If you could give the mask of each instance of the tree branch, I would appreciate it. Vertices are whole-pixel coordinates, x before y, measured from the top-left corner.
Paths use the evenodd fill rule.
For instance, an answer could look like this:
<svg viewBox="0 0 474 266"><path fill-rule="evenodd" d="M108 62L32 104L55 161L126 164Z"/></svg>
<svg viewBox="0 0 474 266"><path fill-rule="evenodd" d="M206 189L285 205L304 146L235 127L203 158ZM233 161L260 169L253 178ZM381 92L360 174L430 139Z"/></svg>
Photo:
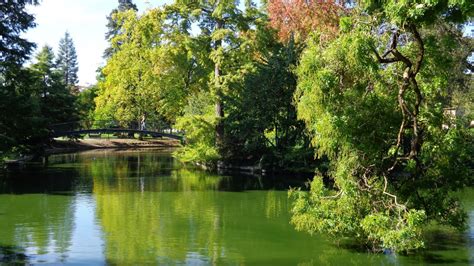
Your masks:
<svg viewBox="0 0 474 266"><path fill-rule="evenodd" d="M418 46L419 50L415 65L415 66L413 73L415 77L418 73L421 67L422 61L423 63L424 53L424 44L422 39L418 31L415 26L412 25L408 27L410 31L413 35Z"/></svg>
<svg viewBox="0 0 474 266"><path fill-rule="evenodd" d="M392 57L393 58L384 58L379 55L375 47L372 47L372 49L376 56L379 63L385 64L390 63L399 62L400 60L396 58Z"/></svg>

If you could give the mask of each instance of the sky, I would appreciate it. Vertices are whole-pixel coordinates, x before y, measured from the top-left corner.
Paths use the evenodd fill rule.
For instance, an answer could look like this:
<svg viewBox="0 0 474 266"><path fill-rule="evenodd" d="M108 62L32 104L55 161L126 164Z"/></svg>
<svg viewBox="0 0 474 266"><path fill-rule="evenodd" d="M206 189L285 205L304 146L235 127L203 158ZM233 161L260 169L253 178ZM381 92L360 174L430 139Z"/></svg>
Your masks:
<svg viewBox="0 0 474 266"><path fill-rule="evenodd" d="M57 54L59 40L64 37L65 32L68 31L72 37L77 53L79 68L78 74L79 80L79 85L85 86L96 83L96 72L97 68L105 63L102 57L104 51L108 45L105 38L107 20L106 18L114 8L118 7L118 0L40 0L40 5L28 7L28 11L35 16L36 27L29 30L23 36L37 44L37 51L46 44L52 47ZM136 0L132 1L138 6L140 13L149 8L159 6L165 3L171 3L171 0Z"/></svg>

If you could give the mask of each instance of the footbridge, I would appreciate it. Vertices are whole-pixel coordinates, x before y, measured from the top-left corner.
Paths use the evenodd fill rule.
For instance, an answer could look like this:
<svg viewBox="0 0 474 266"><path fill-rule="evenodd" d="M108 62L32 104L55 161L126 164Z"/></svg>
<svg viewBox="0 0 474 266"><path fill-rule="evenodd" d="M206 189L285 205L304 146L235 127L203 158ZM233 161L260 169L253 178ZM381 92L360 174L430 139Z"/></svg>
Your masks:
<svg viewBox="0 0 474 266"><path fill-rule="evenodd" d="M162 121L146 121L144 125L134 121L100 120L85 120L81 121L76 121L61 123L50 125L51 138L64 137L80 137L85 135L94 136L99 136L102 134L111 134L132 137L136 134L143 136L148 136L154 138L164 138L162 137L184 141L184 132L171 127L171 125Z"/></svg>

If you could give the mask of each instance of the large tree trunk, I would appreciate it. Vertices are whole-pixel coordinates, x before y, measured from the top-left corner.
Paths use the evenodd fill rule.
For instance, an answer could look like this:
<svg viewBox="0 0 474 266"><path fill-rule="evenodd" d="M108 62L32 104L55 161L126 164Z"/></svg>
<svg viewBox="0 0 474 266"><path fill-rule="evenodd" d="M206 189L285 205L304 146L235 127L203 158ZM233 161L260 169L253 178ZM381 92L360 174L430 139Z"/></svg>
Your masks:
<svg viewBox="0 0 474 266"><path fill-rule="evenodd" d="M215 77L214 75L215 80L216 98L215 109L215 113L217 118L216 129L216 144L218 148L222 147L224 140L224 128L223 124L224 110L222 99L222 93L220 83L220 66L216 61L215 66ZM215 40L215 50L219 49L222 45L222 40ZM221 20L217 20L216 30L222 29L224 25Z"/></svg>

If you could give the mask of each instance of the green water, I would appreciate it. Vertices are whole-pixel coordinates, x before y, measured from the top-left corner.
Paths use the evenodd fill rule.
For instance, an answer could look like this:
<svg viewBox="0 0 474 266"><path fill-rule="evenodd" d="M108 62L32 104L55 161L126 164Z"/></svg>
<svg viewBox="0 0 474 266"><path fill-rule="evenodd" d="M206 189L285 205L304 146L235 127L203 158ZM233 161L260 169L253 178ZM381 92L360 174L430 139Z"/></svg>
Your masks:
<svg viewBox="0 0 474 266"><path fill-rule="evenodd" d="M472 189L463 192L464 203L470 214L470 229L463 233L449 233L438 231L429 234L430 243L426 251L416 256L373 254L336 245L319 235L311 236L295 231L289 223L288 202L286 188L300 184L290 176L278 178L265 178L213 175L201 171L186 169L173 159L168 151L97 151L50 157L49 166L45 169L33 166L0 179L0 263L17 263L36 264L42 263L99 264L151 264L170 265L180 264L203 265L339 265L468 265L474 263L474 194Z"/></svg>

